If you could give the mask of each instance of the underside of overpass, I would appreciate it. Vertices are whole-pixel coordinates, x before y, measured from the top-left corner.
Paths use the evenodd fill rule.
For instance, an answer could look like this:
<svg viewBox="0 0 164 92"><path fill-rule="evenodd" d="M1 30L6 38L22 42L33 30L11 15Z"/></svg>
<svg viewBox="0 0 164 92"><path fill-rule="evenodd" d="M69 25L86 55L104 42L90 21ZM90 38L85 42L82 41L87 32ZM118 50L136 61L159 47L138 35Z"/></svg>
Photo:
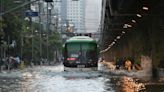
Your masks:
<svg viewBox="0 0 164 92"><path fill-rule="evenodd" d="M116 59L114 58L131 57L135 59L136 60L140 60L141 55L147 56L151 58L155 67L158 67L162 60L164 64L164 10L163 12L164 6L164 0L102 0L102 9L101 28L101 34L102 32L101 41L101 53L107 60L112 61Z"/></svg>

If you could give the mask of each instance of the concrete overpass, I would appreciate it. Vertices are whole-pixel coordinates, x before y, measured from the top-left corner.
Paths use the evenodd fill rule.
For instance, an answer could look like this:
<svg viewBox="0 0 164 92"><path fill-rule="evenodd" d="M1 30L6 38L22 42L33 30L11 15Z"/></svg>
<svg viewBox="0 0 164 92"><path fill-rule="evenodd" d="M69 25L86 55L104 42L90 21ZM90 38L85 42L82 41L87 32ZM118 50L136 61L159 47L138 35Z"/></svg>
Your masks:
<svg viewBox="0 0 164 92"><path fill-rule="evenodd" d="M132 57L136 60L140 60L141 55L147 56L151 58L153 62L153 67L156 68L163 63L164 63L164 38L163 40L164 34L164 11L163 13L164 5L164 1L162 0L102 0L102 8L101 29L101 34L102 32L101 39L101 54L104 55L106 60L112 61L116 58L128 57Z"/></svg>

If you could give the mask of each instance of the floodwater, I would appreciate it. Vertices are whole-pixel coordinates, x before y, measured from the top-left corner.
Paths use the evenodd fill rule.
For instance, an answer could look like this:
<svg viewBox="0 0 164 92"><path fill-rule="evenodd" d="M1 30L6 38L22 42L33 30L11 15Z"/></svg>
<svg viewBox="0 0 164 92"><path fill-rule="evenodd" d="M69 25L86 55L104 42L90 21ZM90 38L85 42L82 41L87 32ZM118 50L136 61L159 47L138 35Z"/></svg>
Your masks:
<svg viewBox="0 0 164 92"><path fill-rule="evenodd" d="M18 71L16 73L8 74L8 76L5 72L4 76L2 76L0 78L0 92L116 92L117 84L119 76L115 76L105 73L98 71L63 71L63 67L62 65L59 65L55 66L41 66L33 68L31 68L21 71L22 72ZM148 85L146 90L142 91L145 92L164 92L164 85ZM2 75L3 74L1 72L0 75Z"/></svg>

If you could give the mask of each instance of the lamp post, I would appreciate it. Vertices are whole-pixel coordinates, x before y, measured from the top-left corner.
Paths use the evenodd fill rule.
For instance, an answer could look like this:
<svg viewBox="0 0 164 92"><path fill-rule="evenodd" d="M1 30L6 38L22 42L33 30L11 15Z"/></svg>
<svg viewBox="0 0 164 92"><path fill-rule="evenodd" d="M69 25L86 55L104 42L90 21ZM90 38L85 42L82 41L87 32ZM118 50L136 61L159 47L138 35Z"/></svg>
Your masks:
<svg viewBox="0 0 164 92"><path fill-rule="evenodd" d="M32 19L30 17L30 26L32 34L32 39L31 37L32 41L32 63L33 61L33 44L34 38L33 37L34 33L32 27Z"/></svg>
<svg viewBox="0 0 164 92"><path fill-rule="evenodd" d="M39 33L40 43L40 47L39 45L40 51L40 60L42 57L42 30L41 25L42 27L41 20L41 2L42 4L41 0L38 4L39 4L39 27L40 35Z"/></svg>
<svg viewBox="0 0 164 92"><path fill-rule="evenodd" d="M47 2L47 37L46 35L47 39L46 38L47 46L46 48L47 52L47 59L49 63L50 63L48 59L49 59L49 52L48 48L49 44L49 35L50 27L51 13L51 7L49 7L49 2Z"/></svg>

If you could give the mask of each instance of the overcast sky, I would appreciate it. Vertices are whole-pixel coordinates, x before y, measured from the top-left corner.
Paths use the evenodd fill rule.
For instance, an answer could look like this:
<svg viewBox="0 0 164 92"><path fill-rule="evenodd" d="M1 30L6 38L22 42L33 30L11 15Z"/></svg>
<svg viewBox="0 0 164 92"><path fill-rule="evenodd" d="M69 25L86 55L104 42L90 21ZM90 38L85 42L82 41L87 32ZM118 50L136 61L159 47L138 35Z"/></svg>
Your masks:
<svg viewBox="0 0 164 92"><path fill-rule="evenodd" d="M86 20L85 18L86 24L86 31L89 32L93 32L97 31L98 27L99 27L99 23L101 15L101 7L102 3L100 2L103 0L86 0Z"/></svg>

